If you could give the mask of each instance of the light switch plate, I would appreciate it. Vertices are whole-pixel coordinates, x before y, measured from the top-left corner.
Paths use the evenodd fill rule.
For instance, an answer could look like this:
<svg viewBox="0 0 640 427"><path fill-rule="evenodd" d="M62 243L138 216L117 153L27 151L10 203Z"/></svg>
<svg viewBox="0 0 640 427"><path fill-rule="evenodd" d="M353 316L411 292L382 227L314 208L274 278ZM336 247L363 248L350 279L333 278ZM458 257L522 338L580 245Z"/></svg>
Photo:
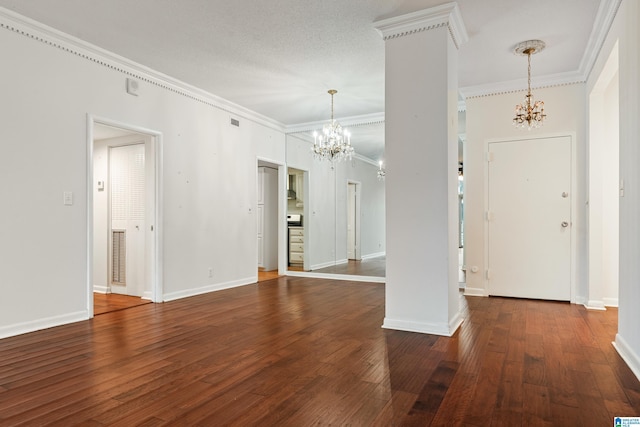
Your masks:
<svg viewBox="0 0 640 427"><path fill-rule="evenodd" d="M73 205L73 193L70 191L65 191L63 194L63 201L64 205L68 206Z"/></svg>

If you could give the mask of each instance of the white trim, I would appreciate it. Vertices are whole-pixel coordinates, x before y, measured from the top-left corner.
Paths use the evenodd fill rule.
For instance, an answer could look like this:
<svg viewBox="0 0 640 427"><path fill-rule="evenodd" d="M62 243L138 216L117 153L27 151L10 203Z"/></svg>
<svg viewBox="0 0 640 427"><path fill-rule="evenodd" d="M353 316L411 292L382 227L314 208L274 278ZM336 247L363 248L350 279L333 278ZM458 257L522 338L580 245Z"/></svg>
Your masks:
<svg viewBox="0 0 640 427"><path fill-rule="evenodd" d="M486 288L474 288L465 286L464 291L464 295L466 296L487 297L488 297L488 293Z"/></svg>
<svg viewBox="0 0 640 427"><path fill-rule="evenodd" d="M355 211L354 213L356 225L355 236L355 240L354 244L355 246L353 259L362 261L361 248L361 224L362 218L361 205L361 201L362 183L358 181L347 179L346 185L347 183L346 193L348 196L349 192L349 186L354 184L356 194ZM349 220L349 215L348 202L347 204L347 215L346 222L348 226ZM347 244L347 262L349 261L348 254L349 249ZM349 239L347 238L347 243Z"/></svg>
<svg viewBox="0 0 640 427"><path fill-rule="evenodd" d="M93 287L93 291L94 293L107 294L111 293L111 291L110 286L104 286L94 285Z"/></svg>
<svg viewBox="0 0 640 427"><path fill-rule="evenodd" d="M350 281L361 282L382 283L386 283L386 278L377 276L363 276L342 274L324 273L319 273L311 271L287 271L286 276L296 277L315 278L330 279L337 280Z"/></svg>
<svg viewBox="0 0 640 427"><path fill-rule="evenodd" d="M527 87L527 77L514 80L463 87L459 88L459 92L465 99L479 97L513 93L526 91ZM536 76L532 84L532 89L536 89L583 83L587 80L583 76L579 71L573 71L542 76Z"/></svg>
<svg viewBox="0 0 640 427"><path fill-rule="evenodd" d="M164 301L166 302L213 292L222 290L254 284L258 282L257 270L256 266L256 276L252 276L247 278L210 285L206 285L201 287L184 290L164 294Z"/></svg>
<svg viewBox="0 0 640 427"><path fill-rule="evenodd" d="M330 261L313 265L310 268L311 271L316 270L328 267L345 264L349 262L348 261L345 257L345 259Z"/></svg>
<svg viewBox="0 0 640 427"><path fill-rule="evenodd" d="M588 300L586 304L584 304L585 308L589 310L595 310L604 311L606 310L604 302L601 300Z"/></svg>
<svg viewBox="0 0 640 427"><path fill-rule="evenodd" d="M63 325L88 320L89 318L89 311L80 311L72 313L29 321L6 326L0 327L0 339L50 328Z"/></svg>
<svg viewBox="0 0 640 427"><path fill-rule="evenodd" d="M392 319L385 317L382 328L412 332L430 334L449 337L453 335L462 322L462 319L458 313L454 319L449 323L426 323L396 319Z"/></svg>
<svg viewBox="0 0 640 427"><path fill-rule="evenodd" d="M365 260L379 257L386 256L386 252L377 252L379 253L375 253L364 255L363 254L361 260Z"/></svg>
<svg viewBox="0 0 640 427"><path fill-rule="evenodd" d="M146 135L151 137L154 150L155 190L154 198L155 202L153 225L154 241L152 252L152 263L151 292L145 292L142 298L157 302L163 302L163 272L162 255L163 251L162 234L162 202L161 197L163 193L162 188L162 133L153 130L90 114L87 114L87 246L87 306L89 317L93 317L93 298L92 294L93 288L93 217L94 213L93 204L93 150L93 129L96 123L123 129L129 131Z"/></svg>
<svg viewBox="0 0 640 427"><path fill-rule="evenodd" d="M579 66L579 71L583 76L585 81L587 80L599 55L618 10L622 0L601 0L599 6L593 26L593 30L590 35L585 51Z"/></svg>
<svg viewBox="0 0 640 427"><path fill-rule="evenodd" d="M352 116L335 119L344 127L351 127L364 126L384 123L385 119L385 115L384 111L379 113L374 113L356 116ZM323 120L319 121L309 122L285 126L284 133L286 134L310 132L321 129L330 120Z"/></svg>
<svg viewBox="0 0 640 427"><path fill-rule="evenodd" d="M0 28L5 29L64 51L68 53L121 73L126 76L150 84L221 110L281 132L284 132L284 124L184 82L152 69L53 28L4 8L0 7Z"/></svg>
<svg viewBox="0 0 640 427"><path fill-rule="evenodd" d="M456 2L448 3L422 10L374 22L374 27L381 35L385 41L394 38L401 37L423 31L447 25L456 48L460 49L460 46L468 41L468 37L464 23L458 6Z"/></svg>
<svg viewBox="0 0 640 427"><path fill-rule="evenodd" d="M278 167L277 171L278 199L278 213L277 217L278 221L278 274L283 276L286 272L288 255L287 252L288 242L287 243L288 234L287 233L288 229L286 221L287 217L287 202L286 187L288 171L286 163L261 156L256 156L256 171L259 166L260 162L264 162L269 163ZM256 252L256 267L258 264ZM256 173L256 181L259 179ZM257 212L257 208L254 210ZM256 186L257 189L257 181Z"/></svg>
<svg viewBox="0 0 640 427"><path fill-rule="evenodd" d="M607 307L618 307L619 299L617 298L605 298L607 297L603 298L604 306Z"/></svg>
<svg viewBox="0 0 640 427"><path fill-rule="evenodd" d="M618 353L628 366L637 378L640 380L640 355L636 354L631 347L622 336L618 333L615 338L615 340L612 344Z"/></svg>

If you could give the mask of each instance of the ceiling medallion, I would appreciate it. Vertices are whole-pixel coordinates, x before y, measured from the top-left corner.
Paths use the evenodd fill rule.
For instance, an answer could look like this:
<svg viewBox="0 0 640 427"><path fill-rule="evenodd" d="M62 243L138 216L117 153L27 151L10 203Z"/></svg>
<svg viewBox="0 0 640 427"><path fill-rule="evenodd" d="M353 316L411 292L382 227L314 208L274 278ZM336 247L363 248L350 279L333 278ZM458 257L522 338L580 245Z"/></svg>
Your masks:
<svg viewBox="0 0 640 427"><path fill-rule="evenodd" d="M334 96L338 91L332 89L327 92L331 95L331 121L323 126L323 130L321 134L314 132L314 141L312 149L315 158L319 160L340 161L346 159L350 160L354 152L350 142L350 133L342 128L342 127L334 118Z"/></svg>
<svg viewBox="0 0 640 427"><path fill-rule="evenodd" d="M528 59L528 87L523 104L516 105L515 110L515 116L512 123L519 128L538 128L542 125L546 116L544 112L544 101L534 101L531 91L531 55L542 51L545 47L545 43L540 40L530 40L522 42L515 46L514 53L518 55L526 55Z"/></svg>

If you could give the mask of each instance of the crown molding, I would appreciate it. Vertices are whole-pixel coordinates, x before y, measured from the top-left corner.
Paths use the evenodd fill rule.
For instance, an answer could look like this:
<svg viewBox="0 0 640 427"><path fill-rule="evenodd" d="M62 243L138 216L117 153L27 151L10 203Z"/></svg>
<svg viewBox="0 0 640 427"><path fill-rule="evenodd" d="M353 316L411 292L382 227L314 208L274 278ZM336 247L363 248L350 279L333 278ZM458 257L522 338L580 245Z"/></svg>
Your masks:
<svg viewBox="0 0 640 427"><path fill-rule="evenodd" d="M622 0L601 0L590 37L587 43L586 49L579 65L578 70L550 75L542 76L537 76L532 88L543 88L560 86L586 82L598 56L617 13ZM512 93L526 90L527 80L523 78L510 81L463 87L459 88L459 92L465 99L469 98Z"/></svg>
<svg viewBox="0 0 640 427"><path fill-rule="evenodd" d="M469 98L496 95L526 91L527 85L527 78L513 80L459 88L459 92L465 99ZM537 89L567 85L586 82L581 73L575 71L573 72L568 72L536 77L535 84L532 82L532 89Z"/></svg>
<svg viewBox="0 0 640 427"><path fill-rule="evenodd" d="M284 132L284 124L203 90L128 59L58 30L4 8L0 7L0 29L4 29L53 47L130 77L189 98L193 100L278 131Z"/></svg>
<svg viewBox="0 0 640 427"><path fill-rule="evenodd" d="M384 111L379 113L374 113L356 116L352 116L341 118L335 118L343 127L353 127L377 124L382 124L385 120L385 115ZM285 126L284 133L286 134L307 132L321 129L330 120L324 120L320 121L317 121Z"/></svg>
<svg viewBox="0 0 640 427"><path fill-rule="evenodd" d="M583 76L585 81L588 79L610 29L619 9L622 0L601 0L590 37L587 43L586 49L580 64L579 69Z"/></svg>
<svg viewBox="0 0 640 427"><path fill-rule="evenodd" d="M382 36L385 41L391 39L408 35L444 26L447 26L457 49L469 40L464 23L458 6L456 2L451 2L442 5L394 17L376 21L373 23L374 27Z"/></svg>

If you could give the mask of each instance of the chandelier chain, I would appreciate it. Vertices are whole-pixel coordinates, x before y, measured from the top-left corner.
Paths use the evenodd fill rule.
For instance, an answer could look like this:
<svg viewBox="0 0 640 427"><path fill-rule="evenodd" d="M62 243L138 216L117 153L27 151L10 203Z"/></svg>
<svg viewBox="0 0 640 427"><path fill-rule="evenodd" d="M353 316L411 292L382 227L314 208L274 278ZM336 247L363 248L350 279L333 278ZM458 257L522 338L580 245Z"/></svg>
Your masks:
<svg viewBox="0 0 640 427"><path fill-rule="evenodd" d="M325 124L323 128L322 133L314 132L314 142L312 147L312 151L315 158L321 160L328 160L332 162L346 159L350 160L354 152L350 142L350 133L344 129L334 118L334 96L337 92L337 90L332 89L327 92L331 95L331 118L330 123Z"/></svg>
<svg viewBox="0 0 640 427"><path fill-rule="evenodd" d="M543 41L537 40L530 40L517 44L513 52L520 55L527 55L527 92L523 103L516 105L515 112L515 116L512 121L515 126L519 128L527 128L529 129L541 127L547 115L544 112L544 102L540 100L534 101L531 89L531 58L532 54L537 53L546 47Z"/></svg>

